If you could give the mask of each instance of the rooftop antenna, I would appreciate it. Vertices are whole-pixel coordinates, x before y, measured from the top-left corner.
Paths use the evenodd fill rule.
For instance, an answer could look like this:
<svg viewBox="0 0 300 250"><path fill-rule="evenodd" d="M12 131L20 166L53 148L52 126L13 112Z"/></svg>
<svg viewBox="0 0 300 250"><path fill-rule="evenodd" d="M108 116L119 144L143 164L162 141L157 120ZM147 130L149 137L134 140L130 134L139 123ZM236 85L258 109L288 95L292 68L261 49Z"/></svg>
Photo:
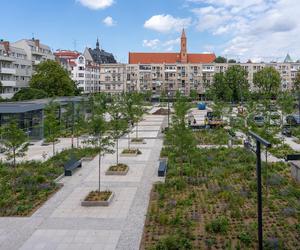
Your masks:
<svg viewBox="0 0 300 250"><path fill-rule="evenodd" d="M77 40L75 39L73 39L73 43L74 51L78 50L77 49Z"/></svg>
<svg viewBox="0 0 300 250"><path fill-rule="evenodd" d="M34 33L32 33L32 40L35 40L34 35Z"/></svg>

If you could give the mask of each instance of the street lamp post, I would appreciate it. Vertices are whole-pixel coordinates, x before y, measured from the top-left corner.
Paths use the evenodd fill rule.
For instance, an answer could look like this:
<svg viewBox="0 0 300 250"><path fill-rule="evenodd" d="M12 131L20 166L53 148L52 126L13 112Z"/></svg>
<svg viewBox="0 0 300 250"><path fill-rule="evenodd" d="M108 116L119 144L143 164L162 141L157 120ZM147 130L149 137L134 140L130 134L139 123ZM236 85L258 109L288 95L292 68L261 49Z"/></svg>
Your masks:
<svg viewBox="0 0 300 250"><path fill-rule="evenodd" d="M257 183L257 202L258 222L258 249L261 250L263 249L263 226L262 207L262 190L261 169L261 144L265 146L266 148L270 148L271 147L271 143L267 141L253 132L251 131L250 130L249 135L256 140L256 163Z"/></svg>

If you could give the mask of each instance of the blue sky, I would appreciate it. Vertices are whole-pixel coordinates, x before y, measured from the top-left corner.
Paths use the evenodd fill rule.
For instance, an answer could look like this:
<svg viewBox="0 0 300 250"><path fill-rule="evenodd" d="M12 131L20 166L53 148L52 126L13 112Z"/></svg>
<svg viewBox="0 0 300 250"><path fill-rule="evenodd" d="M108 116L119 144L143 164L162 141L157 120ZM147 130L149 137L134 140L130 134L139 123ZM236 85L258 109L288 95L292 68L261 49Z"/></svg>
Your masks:
<svg viewBox="0 0 300 250"><path fill-rule="evenodd" d="M94 47L96 38L99 37L101 45L104 49L113 53L120 62L127 62L128 51L177 51L179 47L179 37L183 26L187 29L188 43L188 51L193 52L203 52L212 51L217 54L242 60L252 59L256 61L281 60L289 52L294 59L300 59L300 27L298 20L300 13L297 0L158 0L13 0L1 2L0 29L0 38L13 41L34 36L50 46L53 50L60 49L75 49L82 51L85 46Z"/></svg>

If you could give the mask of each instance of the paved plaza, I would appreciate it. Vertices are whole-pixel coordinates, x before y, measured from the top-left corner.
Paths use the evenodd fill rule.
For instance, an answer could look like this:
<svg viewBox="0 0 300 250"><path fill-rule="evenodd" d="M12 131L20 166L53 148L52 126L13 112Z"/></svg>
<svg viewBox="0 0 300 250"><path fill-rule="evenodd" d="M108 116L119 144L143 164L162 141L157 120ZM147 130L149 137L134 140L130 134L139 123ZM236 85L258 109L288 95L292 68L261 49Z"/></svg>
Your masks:
<svg viewBox="0 0 300 250"><path fill-rule="evenodd" d="M0 249L20 249L24 250L45 249L97 249L101 250L120 249L139 249L150 193L153 183L160 180L157 176L157 170L159 157L162 146L161 128L166 122L166 116L146 115L139 125L138 130L139 137L145 138L146 144L131 146L140 148L142 154L135 157L127 157L119 156L119 162L129 165L130 170L126 176L105 176L105 172L111 164L115 164L116 154L106 155L102 158L101 183L102 190L110 189L116 194L112 203L109 207L82 207L80 203L89 191L97 189L98 183L98 156L92 162L83 162L83 168L79 170L71 177L66 177L61 180L63 187L50 199L30 217L20 218L0 218ZM28 159L40 159L41 152L38 150L44 150L35 145L29 151ZM57 147L59 151L71 144L71 139L67 139ZM125 137L119 140L120 150L127 147L127 139ZM130 136L135 137L135 127Z"/></svg>

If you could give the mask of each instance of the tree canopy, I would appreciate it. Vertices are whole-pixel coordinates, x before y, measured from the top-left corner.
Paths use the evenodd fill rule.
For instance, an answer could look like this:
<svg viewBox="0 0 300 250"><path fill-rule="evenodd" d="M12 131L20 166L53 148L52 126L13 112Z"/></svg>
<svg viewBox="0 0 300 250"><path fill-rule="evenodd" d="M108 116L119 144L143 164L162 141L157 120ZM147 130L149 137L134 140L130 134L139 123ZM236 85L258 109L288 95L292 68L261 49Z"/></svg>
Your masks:
<svg viewBox="0 0 300 250"><path fill-rule="evenodd" d="M2 127L0 131L1 132L2 142L4 151L7 158L7 160L13 160L13 165L15 168L16 164L16 157L24 157L26 152L28 149L27 136L23 130L19 128L18 123L17 125L16 121L12 120L7 124Z"/></svg>
<svg viewBox="0 0 300 250"><path fill-rule="evenodd" d="M278 93L280 89L280 85L281 81L280 74L274 67L266 67L261 70L255 73L254 72L253 81L254 85L259 88L259 91L264 95L268 95L268 96L277 94Z"/></svg>
<svg viewBox="0 0 300 250"><path fill-rule="evenodd" d="M12 101L20 101L27 100L40 99L48 97L47 93L43 90L41 89L27 88L23 88L17 92L17 94L16 92L12 98Z"/></svg>
<svg viewBox="0 0 300 250"><path fill-rule="evenodd" d="M57 62L49 60L41 63L37 67L37 72L33 76L30 82L30 87L36 89L45 91L49 97L60 96L72 96L78 94L78 91L74 81L72 81L68 74Z"/></svg>
<svg viewBox="0 0 300 250"><path fill-rule="evenodd" d="M217 58L213 61L216 63L226 63L227 61L227 59L225 57L220 56L216 57Z"/></svg>
<svg viewBox="0 0 300 250"><path fill-rule="evenodd" d="M221 72L214 75L214 80L212 85L209 91L210 95L215 99L226 101L239 101L244 99L248 95L249 89L249 85L247 77L248 72L239 65L234 65L229 67L225 73Z"/></svg>

